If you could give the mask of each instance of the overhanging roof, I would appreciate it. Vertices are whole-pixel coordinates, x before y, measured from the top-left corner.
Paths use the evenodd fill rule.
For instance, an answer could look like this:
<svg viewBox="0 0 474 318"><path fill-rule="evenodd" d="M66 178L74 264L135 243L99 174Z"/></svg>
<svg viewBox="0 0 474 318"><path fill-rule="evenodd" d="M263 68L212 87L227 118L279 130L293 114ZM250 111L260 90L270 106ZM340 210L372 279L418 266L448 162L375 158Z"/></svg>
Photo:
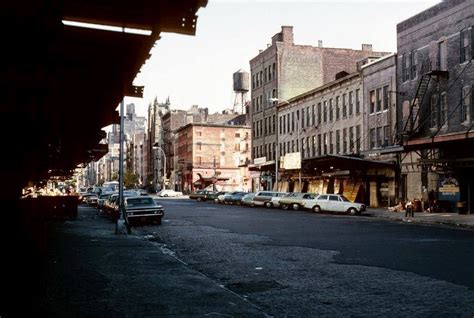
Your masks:
<svg viewBox="0 0 474 318"><path fill-rule="evenodd" d="M2 119L2 136L6 137L3 145L9 154L1 158L0 171L16 171L18 185L28 180L37 180L47 177L47 171L72 171L77 165L97 158L98 154L93 152L105 136L102 128L113 123L118 123L118 115L115 109L132 83L144 62L149 58L151 49L162 31L194 35L196 30L196 10L207 5L207 0L137 0L133 1L117 0L62 0L56 1L36 0L32 1L8 1L2 5L1 21L4 58L1 65L0 90L0 108ZM74 27L63 25L62 20L67 20L150 30L151 36Z"/></svg>
<svg viewBox="0 0 474 318"><path fill-rule="evenodd" d="M325 155L311 158L303 159L302 164L303 170L309 173L323 173L331 171L343 170L356 171L363 171L367 169L376 168L396 168L396 164L386 162L370 160L352 156L332 155Z"/></svg>

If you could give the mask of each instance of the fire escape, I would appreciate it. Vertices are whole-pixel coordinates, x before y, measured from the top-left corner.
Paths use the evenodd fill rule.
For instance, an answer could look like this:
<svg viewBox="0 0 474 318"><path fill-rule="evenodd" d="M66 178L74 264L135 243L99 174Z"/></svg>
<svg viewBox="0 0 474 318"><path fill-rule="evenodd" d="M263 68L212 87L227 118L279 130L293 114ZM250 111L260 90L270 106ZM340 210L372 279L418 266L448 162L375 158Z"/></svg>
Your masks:
<svg viewBox="0 0 474 318"><path fill-rule="evenodd" d="M416 134L424 124L423 122L415 126L419 117L425 96L427 95L428 89L432 80L438 82L439 82L440 78L448 78L450 72L443 70L437 69L433 70L430 62L422 64L420 71L421 76L418 82L415 95L410 105L409 110L409 114L406 120L403 124L403 127L400 134L400 144L403 144L403 142L408 140Z"/></svg>

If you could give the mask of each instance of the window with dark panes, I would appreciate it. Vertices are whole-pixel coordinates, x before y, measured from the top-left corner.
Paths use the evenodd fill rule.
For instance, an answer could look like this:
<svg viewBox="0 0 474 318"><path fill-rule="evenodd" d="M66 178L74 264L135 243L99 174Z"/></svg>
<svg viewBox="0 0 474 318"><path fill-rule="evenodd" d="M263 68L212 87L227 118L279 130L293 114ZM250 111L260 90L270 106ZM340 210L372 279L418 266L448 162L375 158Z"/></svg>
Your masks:
<svg viewBox="0 0 474 318"><path fill-rule="evenodd" d="M349 152L353 152L354 150L354 129L355 128L351 127L349 129Z"/></svg>
<svg viewBox="0 0 474 318"><path fill-rule="evenodd" d="M374 149L376 146L376 132L374 128L373 128L371 129L370 130L370 149Z"/></svg>
<svg viewBox="0 0 474 318"><path fill-rule="evenodd" d="M467 28L469 29L465 29L460 32L460 61L461 63L472 60L472 38L471 31L472 33L472 28Z"/></svg>
<svg viewBox="0 0 474 318"><path fill-rule="evenodd" d="M316 124L315 115L315 105L312 105L311 108L311 112L312 116L311 114L312 119L311 121L311 125L315 125Z"/></svg>
<svg viewBox="0 0 474 318"><path fill-rule="evenodd" d="M343 147L342 151L344 154L347 153L347 128L344 128L343 130L342 141Z"/></svg>
<svg viewBox="0 0 474 318"><path fill-rule="evenodd" d="M376 130L376 147L380 147L382 144L383 143L382 138L382 127L377 127Z"/></svg>
<svg viewBox="0 0 474 318"><path fill-rule="evenodd" d="M356 97L355 95L356 103L355 101L356 105L356 114L359 114L360 112L360 89L357 89L356 92Z"/></svg>
<svg viewBox="0 0 474 318"><path fill-rule="evenodd" d="M318 134L318 148L317 150L318 156L321 156L322 152L321 149L322 143L321 134Z"/></svg>
<svg viewBox="0 0 474 318"><path fill-rule="evenodd" d="M470 115L471 93L471 86L466 86L462 87L462 112L461 110L462 116L462 122L466 122L473 118L471 113Z"/></svg>
<svg viewBox="0 0 474 318"><path fill-rule="evenodd" d="M329 153L332 154L333 154L334 151L333 146L333 132L331 132L333 131L329 132Z"/></svg>
<svg viewBox="0 0 474 318"><path fill-rule="evenodd" d="M356 152L359 152L361 149L361 127L362 126L358 125L356 127Z"/></svg>
<svg viewBox="0 0 474 318"><path fill-rule="evenodd" d="M291 130L292 132L295 131L295 114L293 111L291 114Z"/></svg>
<svg viewBox="0 0 474 318"><path fill-rule="evenodd" d="M323 104L323 122L326 123L327 121L327 101L324 101Z"/></svg>
<svg viewBox="0 0 474 318"><path fill-rule="evenodd" d="M381 111L382 103L382 89L380 88L379 87L376 91L376 112L380 112Z"/></svg>
<svg viewBox="0 0 474 318"><path fill-rule="evenodd" d="M342 116L345 117L347 116L347 109L346 100L346 96L345 92L342 96Z"/></svg>
<svg viewBox="0 0 474 318"><path fill-rule="evenodd" d="M376 98L375 90L373 90L369 92L369 101L370 109L370 113L374 113L375 112L375 108Z"/></svg>
<svg viewBox="0 0 474 318"><path fill-rule="evenodd" d="M321 122L321 114L322 112L321 107L321 103L318 103L317 106L317 123L320 124Z"/></svg>
<svg viewBox="0 0 474 318"><path fill-rule="evenodd" d="M418 54L416 50L414 52L413 50L411 54L410 67L410 71L411 79L415 79L417 76L417 72Z"/></svg>
<svg viewBox="0 0 474 318"><path fill-rule="evenodd" d="M351 90L349 93L349 115L350 117L353 113L353 93Z"/></svg>
<svg viewBox="0 0 474 318"><path fill-rule="evenodd" d="M333 120L333 99L331 99L333 98L329 99L329 121L332 122Z"/></svg>
<svg viewBox="0 0 474 318"><path fill-rule="evenodd" d="M390 133L389 128L391 128L387 125L383 127L383 145L381 146L385 147L389 146L390 142Z"/></svg>
<svg viewBox="0 0 474 318"><path fill-rule="evenodd" d="M305 120L304 116L305 114L304 109L305 108L301 109L301 128L302 128L306 127L304 126L305 124Z"/></svg>
<svg viewBox="0 0 474 318"><path fill-rule="evenodd" d="M336 154L339 154L340 152L340 130L336 130Z"/></svg>
<svg viewBox="0 0 474 318"><path fill-rule="evenodd" d="M384 86L383 89L383 110L387 110L389 106L389 88L388 86Z"/></svg>
<svg viewBox="0 0 474 318"><path fill-rule="evenodd" d="M446 92L443 92L441 95L440 108L440 125L443 126L448 124L448 109L447 96Z"/></svg>
<svg viewBox="0 0 474 318"><path fill-rule="evenodd" d="M336 120L339 120L340 116L340 108L339 101L340 97L338 96L336 96L335 102L336 116Z"/></svg>
<svg viewBox="0 0 474 318"><path fill-rule="evenodd" d="M327 133L324 133L323 135L324 151L324 155L328 154L327 153L327 149L328 151L327 146L328 142L327 137Z"/></svg>

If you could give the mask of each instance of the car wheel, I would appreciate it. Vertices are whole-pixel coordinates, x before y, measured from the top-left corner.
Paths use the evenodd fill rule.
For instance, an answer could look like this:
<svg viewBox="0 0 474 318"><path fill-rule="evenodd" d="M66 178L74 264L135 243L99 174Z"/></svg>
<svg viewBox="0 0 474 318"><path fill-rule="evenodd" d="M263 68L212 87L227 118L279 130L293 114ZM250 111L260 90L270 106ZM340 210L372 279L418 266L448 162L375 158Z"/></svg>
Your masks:
<svg viewBox="0 0 474 318"><path fill-rule="evenodd" d="M320 206L317 205L312 208L313 212L318 213L322 212L321 211L321 210Z"/></svg>
<svg viewBox="0 0 474 318"><path fill-rule="evenodd" d="M281 205L282 209L284 210L288 210L288 205Z"/></svg>
<svg viewBox="0 0 474 318"><path fill-rule="evenodd" d="M292 208L294 211L298 211L300 208L299 204L294 204L293 203Z"/></svg>
<svg viewBox="0 0 474 318"><path fill-rule="evenodd" d="M203 199L199 197L198 196L197 201L201 202L202 200Z"/></svg>
<svg viewBox="0 0 474 318"><path fill-rule="evenodd" d="M348 214L352 216L354 216L358 214L357 210L355 208L351 208L348 210Z"/></svg>
<svg viewBox="0 0 474 318"><path fill-rule="evenodd" d="M168 194L165 194L162 196L167 197L168 197Z"/></svg>
<svg viewBox="0 0 474 318"><path fill-rule="evenodd" d="M266 202L265 205L265 207L269 208L273 208L271 207L273 206L271 202Z"/></svg>
<svg viewBox="0 0 474 318"><path fill-rule="evenodd" d="M219 203L219 200L218 199L214 199L215 204L216 203Z"/></svg>

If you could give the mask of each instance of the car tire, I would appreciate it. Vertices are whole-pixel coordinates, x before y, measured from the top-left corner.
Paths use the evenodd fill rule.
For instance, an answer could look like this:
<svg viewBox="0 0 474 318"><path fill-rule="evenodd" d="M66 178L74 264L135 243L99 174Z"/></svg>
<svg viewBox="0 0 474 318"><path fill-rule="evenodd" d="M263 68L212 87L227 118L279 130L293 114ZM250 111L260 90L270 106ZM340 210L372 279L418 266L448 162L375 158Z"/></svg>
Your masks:
<svg viewBox="0 0 474 318"><path fill-rule="evenodd" d="M294 211L298 211L300 209L300 205L295 203L296 204L292 204L292 208Z"/></svg>
<svg viewBox="0 0 474 318"><path fill-rule="evenodd" d="M198 196L197 201L201 202L202 200L203 199L199 197Z"/></svg>
<svg viewBox="0 0 474 318"><path fill-rule="evenodd" d="M165 194L162 196L167 197L168 197L168 194Z"/></svg>
<svg viewBox="0 0 474 318"><path fill-rule="evenodd" d="M271 202L266 202L265 205L265 207L270 208L274 207L273 206Z"/></svg>
<svg viewBox="0 0 474 318"><path fill-rule="evenodd" d="M358 214L357 210L355 208L351 208L348 210L348 214L352 216L354 216Z"/></svg>
<svg viewBox="0 0 474 318"><path fill-rule="evenodd" d="M281 205L282 209L284 210L288 210L289 206L288 208L288 205Z"/></svg>
<svg viewBox="0 0 474 318"><path fill-rule="evenodd" d="M320 206L316 205L314 206L313 206L312 210L314 211L312 212L319 213L321 212L321 210Z"/></svg>

